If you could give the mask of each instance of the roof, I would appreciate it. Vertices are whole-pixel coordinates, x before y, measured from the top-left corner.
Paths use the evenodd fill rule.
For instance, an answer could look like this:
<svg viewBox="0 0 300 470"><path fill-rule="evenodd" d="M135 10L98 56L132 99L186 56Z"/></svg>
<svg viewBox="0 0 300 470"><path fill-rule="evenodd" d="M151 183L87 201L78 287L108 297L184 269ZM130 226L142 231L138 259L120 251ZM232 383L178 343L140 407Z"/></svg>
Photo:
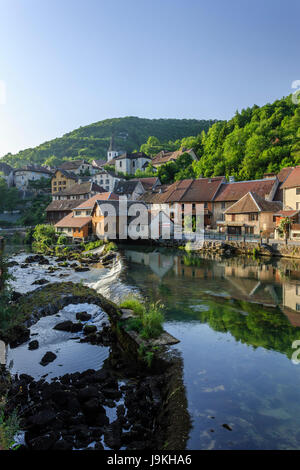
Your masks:
<svg viewBox="0 0 300 470"><path fill-rule="evenodd" d="M51 175L54 174L49 170L41 166L35 165L27 165L21 168L18 168L14 170L14 173L16 173L20 171L27 171L34 172L43 173Z"/></svg>
<svg viewBox="0 0 300 470"><path fill-rule="evenodd" d="M92 165L93 167L100 168L109 163L107 160L93 160Z"/></svg>
<svg viewBox="0 0 300 470"><path fill-rule="evenodd" d="M114 189L114 192L118 194L132 194L136 188L140 183L139 181L135 180L121 180L123 181L118 181Z"/></svg>
<svg viewBox="0 0 300 470"><path fill-rule="evenodd" d="M288 167L281 169L279 173L277 174L277 178L279 181L279 185L276 191L274 198L274 200L283 201L283 184L294 168L292 167Z"/></svg>
<svg viewBox="0 0 300 470"><path fill-rule="evenodd" d="M55 171L54 175L58 172L56 171L60 171L65 177L69 179L78 180L79 176L74 173L70 171L68 171L60 168Z"/></svg>
<svg viewBox="0 0 300 470"><path fill-rule="evenodd" d="M73 208L80 209L91 209L95 206L94 205L97 200L104 200L102 201L109 200L119 200L119 196L111 192L102 192L104 193L99 193L90 198L79 205L78 204L78 200L76 201L77 205Z"/></svg>
<svg viewBox="0 0 300 470"><path fill-rule="evenodd" d="M147 190L152 189L153 186L159 181L158 177L146 177L144 178L135 178L130 180L133 181L140 181L146 191Z"/></svg>
<svg viewBox="0 0 300 470"><path fill-rule="evenodd" d="M134 216L128 215L128 211L132 205L139 205L143 204L148 213L147 205L142 203L144 202L137 201L133 201L123 200L121 205L119 201L113 200L105 201L97 200L96 203L100 208L104 206L104 212L106 212L106 205L109 204L115 209L115 213L117 216L120 215L125 215L129 218Z"/></svg>
<svg viewBox="0 0 300 470"><path fill-rule="evenodd" d="M182 148L182 149L174 151L175 152L165 152L164 150L158 153L152 160L152 165L160 165L166 163L170 161L175 160L185 153L194 153L193 149L186 149Z"/></svg>
<svg viewBox="0 0 300 470"><path fill-rule="evenodd" d="M142 158L151 160L151 157L147 156L145 153L141 152L129 153L125 152L125 153L119 156L114 158L113 160L118 160L127 158L128 159L135 159ZM112 160L108 161L111 162Z"/></svg>
<svg viewBox="0 0 300 470"><path fill-rule="evenodd" d="M66 216L54 225L56 226L54 227L73 228L81 228L88 224L92 219L89 215L89 217L73 217L73 213L71 213Z"/></svg>
<svg viewBox="0 0 300 470"><path fill-rule="evenodd" d="M299 210L285 209L283 209L275 214L276 216L287 217L293 217L299 214Z"/></svg>
<svg viewBox="0 0 300 470"><path fill-rule="evenodd" d="M4 162L0 162L0 172L3 172L5 176L8 176L13 170L13 168L11 166Z"/></svg>
<svg viewBox="0 0 300 470"><path fill-rule="evenodd" d="M66 161L62 163L59 167L59 169L70 170L74 169L78 169L82 164L90 164L90 163L84 160L69 160L71 161Z"/></svg>
<svg viewBox="0 0 300 470"><path fill-rule="evenodd" d="M231 214L263 212L270 212L274 213L282 208L282 203L278 201L268 201L263 198L257 194L252 192L248 192L248 193L226 210L224 212L227 214Z"/></svg>
<svg viewBox="0 0 300 470"><path fill-rule="evenodd" d="M55 193L54 196L59 196L78 195L87 194L91 192L99 192L97 193L107 192L102 187L97 184L93 182L88 181L86 182L80 183L76 183L69 188Z"/></svg>
<svg viewBox="0 0 300 470"><path fill-rule="evenodd" d="M283 190L284 189L288 189L290 188L299 187L300 185L300 166L296 166L298 167L292 168L292 170L282 185Z"/></svg>
<svg viewBox="0 0 300 470"><path fill-rule="evenodd" d="M72 211L78 204L78 200L54 200L47 206L46 210L47 212L54 211Z"/></svg>
<svg viewBox="0 0 300 470"><path fill-rule="evenodd" d="M270 194L273 188L277 181L276 177L272 178L257 180L245 181L229 183L223 183L220 188L218 193L214 199L214 201L218 202L233 201L238 201L245 195L249 192L255 193L264 198Z"/></svg>

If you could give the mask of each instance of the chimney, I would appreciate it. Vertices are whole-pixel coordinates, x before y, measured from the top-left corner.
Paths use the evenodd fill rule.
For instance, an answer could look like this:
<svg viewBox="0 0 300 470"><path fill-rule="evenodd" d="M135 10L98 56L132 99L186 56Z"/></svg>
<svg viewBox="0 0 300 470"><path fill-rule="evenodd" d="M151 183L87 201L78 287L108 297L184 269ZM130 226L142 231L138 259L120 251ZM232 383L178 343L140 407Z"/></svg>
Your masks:
<svg viewBox="0 0 300 470"><path fill-rule="evenodd" d="M233 176L229 176L229 183L234 183L235 181L235 176L231 175Z"/></svg>

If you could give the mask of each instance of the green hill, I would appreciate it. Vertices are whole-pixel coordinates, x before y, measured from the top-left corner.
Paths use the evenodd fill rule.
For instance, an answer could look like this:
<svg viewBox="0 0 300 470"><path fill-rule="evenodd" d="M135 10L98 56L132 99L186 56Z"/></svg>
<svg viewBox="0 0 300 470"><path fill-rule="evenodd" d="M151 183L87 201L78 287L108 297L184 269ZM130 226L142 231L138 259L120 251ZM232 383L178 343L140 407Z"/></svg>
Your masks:
<svg viewBox="0 0 300 470"><path fill-rule="evenodd" d="M103 120L77 129L58 138L44 143L34 148L26 149L14 155L8 154L3 157L3 160L14 167L19 167L25 164L50 164L55 165L64 159L85 159L89 160L106 158L106 153L111 135L114 134L116 145L122 150L128 151L139 150L140 146L145 143L149 136L154 136L163 142L172 141L193 135L197 135L203 131L208 131L209 127L217 121L213 120L179 119L148 119L133 117L126 117Z"/></svg>

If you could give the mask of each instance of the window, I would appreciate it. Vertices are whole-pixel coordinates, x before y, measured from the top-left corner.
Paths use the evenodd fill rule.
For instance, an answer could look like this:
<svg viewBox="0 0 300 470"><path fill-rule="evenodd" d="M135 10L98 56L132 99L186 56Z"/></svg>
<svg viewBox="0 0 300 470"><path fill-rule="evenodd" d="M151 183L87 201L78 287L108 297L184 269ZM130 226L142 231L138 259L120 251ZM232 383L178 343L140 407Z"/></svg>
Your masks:
<svg viewBox="0 0 300 470"><path fill-rule="evenodd" d="M299 311L300 311L300 304L298 303L296 303L296 310Z"/></svg>
<svg viewBox="0 0 300 470"><path fill-rule="evenodd" d="M208 203L206 202L204 202L204 208L207 208L208 207Z"/></svg>
<svg viewBox="0 0 300 470"><path fill-rule="evenodd" d="M225 209L226 205L226 203L224 202L221 203L221 208L224 209Z"/></svg>
<svg viewBox="0 0 300 470"><path fill-rule="evenodd" d="M258 214L256 213L250 213L249 216L249 221L257 221L258 219Z"/></svg>
<svg viewBox="0 0 300 470"><path fill-rule="evenodd" d="M135 161L132 161L132 165L134 169L135 166Z"/></svg>
<svg viewBox="0 0 300 470"><path fill-rule="evenodd" d="M296 194L299 195L300 195L300 188L296 188Z"/></svg>
<svg viewBox="0 0 300 470"><path fill-rule="evenodd" d="M192 210L195 210L196 206L196 204L194 203L192 203Z"/></svg>
<svg viewBox="0 0 300 470"><path fill-rule="evenodd" d="M231 217L231 221L235 221L235 214L232 214Z"/></svg>
<svg viewBox="0 0 300 470"><path fill-rule="evenodd" d="M300 204L298 201L296 204L296 209L299 210L300 210Z"/></svg>
<svg viewBox="0 0 300 470"><path fill-rule="evenodd" d="M122 161L119 162L119 166L121 169L122 165Z"/></svg>
<svg viewBox="0 0 300 470"><path fill-rule="evenodd" d="M181 204L181 208L183 212L184 210L184 204Z"/></svg>

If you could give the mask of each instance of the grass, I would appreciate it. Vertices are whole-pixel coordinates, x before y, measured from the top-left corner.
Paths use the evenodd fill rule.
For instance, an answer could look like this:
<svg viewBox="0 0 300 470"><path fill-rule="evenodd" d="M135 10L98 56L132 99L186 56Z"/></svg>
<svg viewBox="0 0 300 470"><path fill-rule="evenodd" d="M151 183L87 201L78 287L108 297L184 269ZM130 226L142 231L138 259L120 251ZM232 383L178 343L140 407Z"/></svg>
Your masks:
<svg viewBox="0 0 300 470"><path fill-rule="evenodd" d="M0 405L0 450L9 450L15 445L14 437L20 429L20 420L18 415L16 411L13 411L11 415L6 417L4 410L5 400Z"/></svg>
<svg viewBox="0 0 300 470"><path fill-rule="evenodd" d="M134 296L130 296L121 303L120 308L132 309L137 318L132 318L127 321L127 329L137 331L142 338L146 339L157 338L162 333L163 329L164 316L162 312L163 307L159 302L153 303L148 303L144 304Z"/></svg>
<svg viewBox="0 0 300 470"><path fill-rule="evenodd" d="M110 251L117 251L118 249L117 245L113 242L110 242L106 244L104 249L104 253L108 253Z"/></svg>

